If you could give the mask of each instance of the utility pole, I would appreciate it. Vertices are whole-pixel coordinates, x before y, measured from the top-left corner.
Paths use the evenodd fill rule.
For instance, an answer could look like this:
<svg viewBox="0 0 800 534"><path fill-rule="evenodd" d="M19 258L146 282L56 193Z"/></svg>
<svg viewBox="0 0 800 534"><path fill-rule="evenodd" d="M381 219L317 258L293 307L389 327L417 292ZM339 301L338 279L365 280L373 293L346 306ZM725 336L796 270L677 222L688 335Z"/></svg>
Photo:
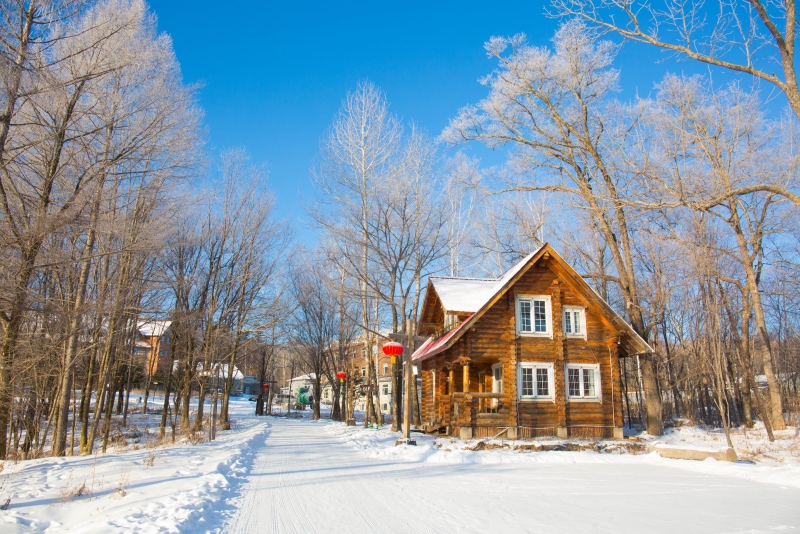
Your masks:
<svg viewBox="0 0 800 534"><path fill-rule="evenodd" d="M404 412L403 433L406 443L410 443L411 409L412 403L411 394L412 390L411 385L411 381L413 378L412 365L412 361L411 357L414 351L414 342L413 335L414 331L412 328L414 323L413 319L408 319L406 326L407 344L404 357L405 362L404 405Z"/></svg>
<svg viewBox="0 0 800 534"><path fill-rule="evenodd" d="M413 379L412 362L411 358L417 342L424 342L427 338L415 336L416 327L414 319L409 318L406 323L405 334L388 334L390 339L403 343L405 348L404 353L405 372L404 373L404 407L403 414L404 418L403 425L403 439L397 440L396 445L402 444L416 445L415 440L410 439L412 395L412 389L411 384Z"/></svg>

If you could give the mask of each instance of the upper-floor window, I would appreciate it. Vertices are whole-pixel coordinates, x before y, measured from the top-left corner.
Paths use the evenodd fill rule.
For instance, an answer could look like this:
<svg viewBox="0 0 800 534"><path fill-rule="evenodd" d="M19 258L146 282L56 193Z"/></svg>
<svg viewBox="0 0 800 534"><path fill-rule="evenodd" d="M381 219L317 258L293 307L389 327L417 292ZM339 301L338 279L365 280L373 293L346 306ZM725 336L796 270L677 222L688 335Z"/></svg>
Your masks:
<svg viewBox="0 0 800 534"><path fill-rule="evenodd" d="M450 329L456 325L458 321L457 315L452 313L446 313L444 317L444 325L445 329Z"/></svg>
<svg viewBox="0 0 800 534"><path fill-rule="evenodd" d="M366 367L362 367L361 370L361 376L364 377L366 376Z"/></svg>
<svg viewBox="0 0 800 534"><path fill-rule="evenodd" d="M383 374L386 375L388 374L389 370L389 365L388 363L384 363L383 366Z"/></svg>
<svg viewBox="0 0 800 534"><path fill-rule="evenodd" d="M517 330L520 335L552 336L551 300L549 296L521 296L517 298Z"/></svg>
<svg viewBox="0 0 800 534"><path fill-rule="evenodd" d="M563 329L565 335L571 337L577 337L586 338L586 329L585 308L573 306L564 306Z"/></svg>

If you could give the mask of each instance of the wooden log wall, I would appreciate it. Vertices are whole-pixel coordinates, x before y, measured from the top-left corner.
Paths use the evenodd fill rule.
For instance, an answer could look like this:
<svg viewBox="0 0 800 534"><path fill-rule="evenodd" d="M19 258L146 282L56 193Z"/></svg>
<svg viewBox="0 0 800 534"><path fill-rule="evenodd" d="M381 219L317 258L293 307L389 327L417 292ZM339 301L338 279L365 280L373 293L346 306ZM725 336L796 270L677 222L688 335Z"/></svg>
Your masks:
<svg viewBox="0 0 800 534"><path fill-rule="evenodd" d="M570 436L612 436L614 427L621 427L623 422L619 373L618 332L598 315L600 309L566 282L567 277L559 277L558 270L547 266L545 259L539 261L482 316L470 330L449 349L423 362L423 418L432 421L439 415L434 397L430 392L434 382L439 398L451 392L479 392L484 390L481 376L491 376L491 364L501 362L503 371L503 395L498 412L504 416L501 426L521 426L520 437L555 434L553 429L566 428ZM551 297L552 337L516 336L516 298L523 295L546 295ZM551 401L517 400L517 367L520 362L553 363L555 400ZM567 400L566 367L567 363L600 365L600 400ZM563 306L579 306L585 308L587 339L565 336L563 331ZM467 361L469 366L467 375L461 363ZM449 392L445 377L450 377L452 382ZM437 380L432 379L433 373L437 373Z"/></svg>

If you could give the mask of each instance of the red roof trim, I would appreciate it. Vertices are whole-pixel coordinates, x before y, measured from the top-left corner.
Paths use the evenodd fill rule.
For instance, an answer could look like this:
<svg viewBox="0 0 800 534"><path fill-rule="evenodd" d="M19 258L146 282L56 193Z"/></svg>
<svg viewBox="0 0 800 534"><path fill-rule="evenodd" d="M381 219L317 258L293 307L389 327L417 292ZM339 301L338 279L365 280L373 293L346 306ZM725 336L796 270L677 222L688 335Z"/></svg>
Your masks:
<svg viewBox="0 0 800 534"><path fill-rule="evenodd" d="M475 315L472 314L456 328L437 339L429 338L412 356L412 361L422 361L433 355L432 353L444 345L458 333L465 328L469 321Z"/></svg>

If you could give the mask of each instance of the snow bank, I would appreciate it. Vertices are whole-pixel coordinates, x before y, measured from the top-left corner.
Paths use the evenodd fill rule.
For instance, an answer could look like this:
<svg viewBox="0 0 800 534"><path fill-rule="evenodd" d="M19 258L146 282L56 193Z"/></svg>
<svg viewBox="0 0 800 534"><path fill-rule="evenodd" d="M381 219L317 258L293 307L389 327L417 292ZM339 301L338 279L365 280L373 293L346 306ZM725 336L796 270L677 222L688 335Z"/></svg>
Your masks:
<svg viewBox="0 0 800 534"><path fill-rule="evenodd" d="M800 440L796 437L797 429L786 430L772 445L760 436L758 429L748 431L750 447L741 449L750 457L757 448L771 450L761 461L743 460L736 462L720 462L713 459L702 461L680 460L663 458L655 452L644 454L630 454L621 448L615 448L612 441L603 453L590 450L573 452L567 451L533 452L518 447L526 442L502 440L462 440L451 438L436 438L424 435L414 435L418 446L395 445L398 434L384 428L378 431L327 421L319 421L328 425L327 430L369 457L435 464L512 464L519 463L566 464L592 464L662 465L710 475L721 475L787 487L800 488ZM724 438L721 444L716 433L692 427L684 427L670 432L658 440L644 435L643 441L652 447L660 443L700 450L717 450L725 445ZM555 440L537 440L536 443L565 443ZM484 450L474 450L479 442L484 444Z"/></svg>
<svg viewBox="0 0 800 534"><path fill-rule="evenodd" d="M123 451L95 455L31 460L14 464L7 461L0 476L0 499L12 498L9 510L0 511L0 531L5 533L24 532L154 533L184 531L187 524L200 531L218 530L234 511L243 478L249 470L258 445L266 439L270 426L267 419L243 416L252 410L253 404L237 399L232 402L232 417L239 417L236 428L229 432L218 432L216 441L197 444L182 442L170 446L143 448L129 447Z"/></svg>

